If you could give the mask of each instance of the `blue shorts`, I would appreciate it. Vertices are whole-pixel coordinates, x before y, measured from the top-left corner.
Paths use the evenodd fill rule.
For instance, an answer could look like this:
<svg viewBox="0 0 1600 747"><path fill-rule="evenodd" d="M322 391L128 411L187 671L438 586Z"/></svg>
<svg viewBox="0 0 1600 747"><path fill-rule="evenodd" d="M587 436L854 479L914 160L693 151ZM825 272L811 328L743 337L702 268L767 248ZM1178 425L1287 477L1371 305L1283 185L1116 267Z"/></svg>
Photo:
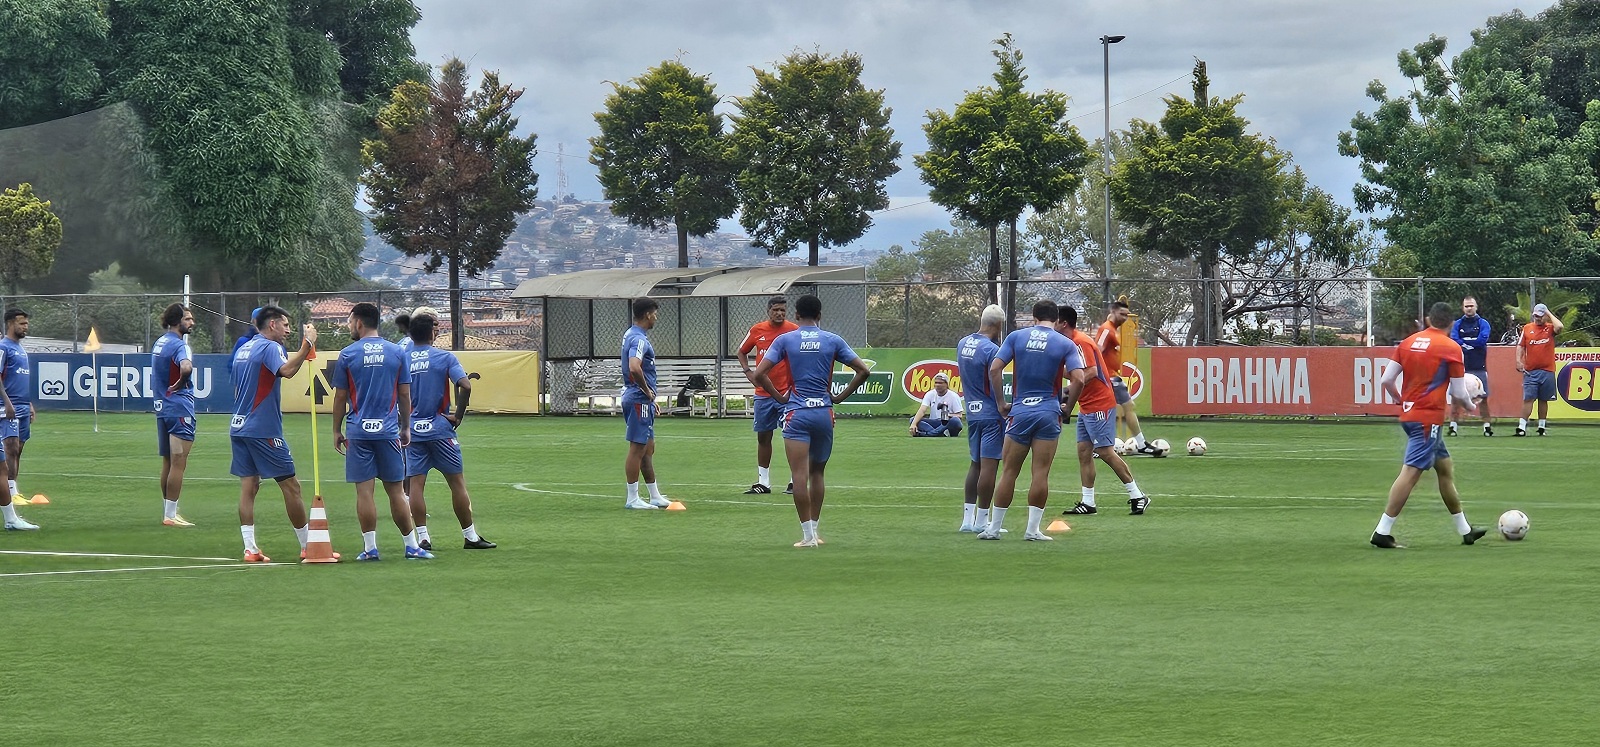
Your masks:
<svg viewBox="0 0 1600 747"><path fill-rule="evenodd" d="M1110 380L1117 405L1126 405L1132 402L1132 397L1123 379L1119 376L1113 376Z"/></svg>
<svg viewBox="0 0 1600 747"><path fill-rule="evenodd" d="M425 474L431 469L447 475L460 474L464 471L463 462L458 440L454 438L447 439L413 440L406 449L406 477Z"/></svg>
<svg viewBox="0 0 1600 747"><path fill-rule="evenodd" d="M1100 412L1079 413L1076 423L1077 442L1090 442L1095 450L1114 446L1116 435L1116 409L1114 408Z"/></svg>
<svg viewBox="0 0 1600 747"><path fill-rule="evenodd" d="M654 439L654 423L656 412L656 406L652 403L632 403L624 402L623 411L625 422L625 437L628 442L638 444L646 444Z"/></svg>
<svg viewBox="0 0 1600 747"><path fill-rule="evenodd" d="M1428 425L1412 422L1403 422L1402 426L1408 438L1403 464L1425 471L1432 468L1437 460L1450 458L1442 435L1442 427L1437 425Z"/></svg>
<svg viewBox="0 0 1600 747"><path fill-rule="evenodd" d="M256 477L275 480L295 476L295 467L286 441L281 438L264 438L231 436L232 456L231 474L240 478Z"/></svg>
<svg viewBox="0 0 1600 747"><path fill-rule="evenodd" d="M1058 403L1053 400L1048 400L1038 406L1013 407L1007 421L1005 433L1008 438L1023 445L1030 445L1035 439L1044 440L1057 440L1061 433L1061 420L1062 414Z"/></svg>
<svg viewBox="0 0 1600 747"><path fill-rule="evenodd" d="M1488 374L1486 370L1467 370L1466 374L1477 378L1481 384L1483 389L1483 395L1486 399L1490 393Z"/></svg>
<svg viewBox="0 0 1600 747"><path fill-rule="evenodd" d="M832 408L821 407L796 409L785 413L782 419L782 437L786 440L805 442L810 443L809 460L813 463L825 463L830 459L834 436L834 420Z"/></svg>
<svg viewBox="0 0 1600 747"><path fill-rule="evenodd" d="M192 417L156 417L156 427L158 439L158 455L165 457L170 456L170 446L169 435L184 441L193 442L195 438L196 420Z"/></svg>
<svg viewBox="0 0 1600 747"><path fill-rule="evenodd" d="M386 483L403 481L406 475L406 458L398 439L383 440L349 439L346 456L346 482L359 483L376 479Z"/></svg>
<svg viewBox="0 0 1600 747"><path fill-rule="evenodd" d="M1004 440L1004 424L998 420L973 420L968 427L970 460L975 463L982 459L1000 459Z"/></svg>
<svg viewBox="0 0 1600 747"><path fill-rule="evenodd" d="M17 405L15 408L17 417L12 419L0 419L0 438L8 439L13 438L18 438L25 443L31 438L31 407L27 405Z"/></svg>
<svg viewBox="0 0 1600 747"><path fill-rule="evenodd" d="M1524 401L1540 400L1545 401L1553 401L1557 399L1557 392L1554 373L1544 370L1529 370L1525 372L1523 381Z"/></svg>
<svg viewBox="0 0 1600 747"><path fill-rule="evenodd" d="M754 401L754 423L753 430L757 433L768 433L779 429L783 406L771 397L755 396Z"/></svg>

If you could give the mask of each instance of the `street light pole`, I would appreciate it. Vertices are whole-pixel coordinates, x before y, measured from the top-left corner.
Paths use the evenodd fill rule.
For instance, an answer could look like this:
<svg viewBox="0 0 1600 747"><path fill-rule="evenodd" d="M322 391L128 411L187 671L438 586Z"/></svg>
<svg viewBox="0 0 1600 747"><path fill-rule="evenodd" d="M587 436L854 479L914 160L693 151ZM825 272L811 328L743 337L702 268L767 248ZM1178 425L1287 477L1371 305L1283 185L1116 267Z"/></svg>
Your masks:
<svg viewBox="0 0 1600 747"><path fill-rule="evenodd" d="M1110 113L1111 105L1109 89L1109 46L1125 39L1126 35L1107 35L1099 38L1103 46L1104 96L1104 135L1103 142L1104 202L1105 234L1104 246L1105 262L1105 279L1103 285L1103 302L1108 309L1112 299L1111 279L1112 275L1112 215L1109 186L1111 154L1109 138L1110 130Z"/></svg>

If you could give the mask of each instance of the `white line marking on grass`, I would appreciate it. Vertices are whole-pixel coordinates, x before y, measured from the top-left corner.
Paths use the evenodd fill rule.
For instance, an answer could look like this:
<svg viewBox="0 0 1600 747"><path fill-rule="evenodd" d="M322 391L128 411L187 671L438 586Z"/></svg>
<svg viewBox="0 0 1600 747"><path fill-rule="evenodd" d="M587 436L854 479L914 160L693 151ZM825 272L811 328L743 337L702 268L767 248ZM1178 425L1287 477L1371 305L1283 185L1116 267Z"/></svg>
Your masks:
<svg viewBox="0 0 1600 747"><path fill-rule="evenodd" d="M181 556L107 553L69 552L39 551L0 550L0 555L17 555L63 557L112 558L159 559L210 561L229 563L236 562L235 558Z"/></svg>
<svg viewBox="0 0 1600 747"><path fill-rule="evenodd" d="M111 479L124 480L128 479L149 480L160 480L159 475L137 474L130 475L124 474L119 475L86 473L51 473L55 477L78 478ZM239 482L239 477L217 477L185 475L184 480Z"/></svg>
<svg viewBox="0 0 1600 747"><path fill-rule="evenodd" d="M77 570L0 573L0 578L70 575L124 573L167 570L214 569L298 565L294 563L275 562L271 563L236 563L192 565L137 567L106 569L83 569Z"/></svg>

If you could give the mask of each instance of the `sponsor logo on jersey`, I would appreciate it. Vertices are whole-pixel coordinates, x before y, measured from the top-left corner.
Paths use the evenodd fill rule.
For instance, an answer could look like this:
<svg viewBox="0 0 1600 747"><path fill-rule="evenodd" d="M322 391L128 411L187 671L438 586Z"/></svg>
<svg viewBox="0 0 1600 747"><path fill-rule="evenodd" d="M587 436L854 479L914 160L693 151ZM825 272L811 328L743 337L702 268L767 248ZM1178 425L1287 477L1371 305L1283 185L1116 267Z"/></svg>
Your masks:
<svg viewBox="0 0 1600 747"><path fill-rule="evenodd" d="M384 421L381 419L362 419L361 424L362 430L367 433L374 433L381 432L384 428Z"/></svg>

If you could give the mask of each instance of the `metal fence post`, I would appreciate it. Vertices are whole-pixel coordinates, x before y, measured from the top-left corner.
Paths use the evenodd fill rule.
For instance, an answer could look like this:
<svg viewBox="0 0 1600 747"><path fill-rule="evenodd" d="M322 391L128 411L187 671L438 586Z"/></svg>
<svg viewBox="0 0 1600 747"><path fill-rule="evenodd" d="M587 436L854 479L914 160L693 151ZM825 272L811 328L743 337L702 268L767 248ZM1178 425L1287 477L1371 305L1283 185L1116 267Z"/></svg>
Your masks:
<svg viewBox="0 0 1600 747"><path fill-rule="evenodd" d="M911 285L908 281L904 286L903 315L903 334L904 340L903 345L910 348L910 309Z"/></svg>
<svg viewBox="0 0 1600 747"><path fill-rule="evenodd" d="M154 315L150 303L148 294L142 294L141 298L145 319L145 342L144 349L148 351L151 347L152 343L152 327Z"/></svg>
<svg viewBox="0 0 1600 747"><path fill-rule="evenodd" d="M73 349L74 352L80 352L79 337L79 298L77 294L72 295Z"/></svg>
<svg viewBox="0 0 1600 747"><path fill-rule="evenodd" d="M1535 282L1536 278L1531 277L1528 279L1529 285L1529 310L1528 308L1531 320L1532 307L1537 304L1536 295L1536 287Z"/></svg>
<svg viewBox="0 0 1600 747"><path fill-rule="evenodd" d="M1418 276L1417 281L1418 305L1418 313L1417 320L1419 324L1425 325L1426 313L1424 278Z"/></svg>

